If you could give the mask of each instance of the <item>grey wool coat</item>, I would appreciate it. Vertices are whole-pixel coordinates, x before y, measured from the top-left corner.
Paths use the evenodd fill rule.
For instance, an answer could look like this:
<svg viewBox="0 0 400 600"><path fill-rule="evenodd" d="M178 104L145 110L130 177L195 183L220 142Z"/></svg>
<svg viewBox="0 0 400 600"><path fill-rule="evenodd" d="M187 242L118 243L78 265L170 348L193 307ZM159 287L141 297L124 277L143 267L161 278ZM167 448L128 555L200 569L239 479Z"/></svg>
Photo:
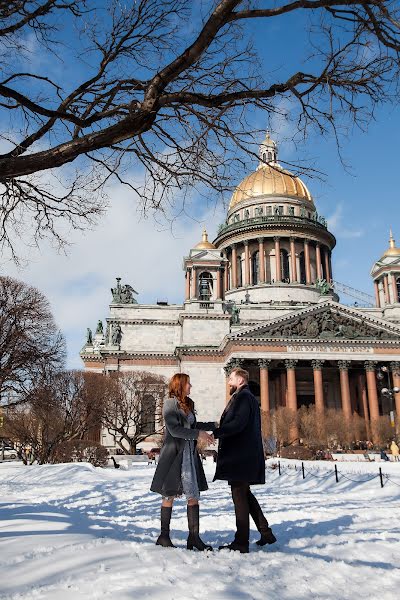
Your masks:
<svg viewBox="0 0 400 600"><path fill-rule="evenodd" d="M181 476L182 460L185 440L195 440L195 464L199 491L204 491L208 488L202 464L196 448L199 431L196 427L196 418L191 426L185 414L179 407L178 401L174 398L169 398L164 402L163 415L165 423L165 433L164 442L160 452L159 460L156 469L150 489L154 492L161 494L163 496L177 496L183 494Z"/></svg>

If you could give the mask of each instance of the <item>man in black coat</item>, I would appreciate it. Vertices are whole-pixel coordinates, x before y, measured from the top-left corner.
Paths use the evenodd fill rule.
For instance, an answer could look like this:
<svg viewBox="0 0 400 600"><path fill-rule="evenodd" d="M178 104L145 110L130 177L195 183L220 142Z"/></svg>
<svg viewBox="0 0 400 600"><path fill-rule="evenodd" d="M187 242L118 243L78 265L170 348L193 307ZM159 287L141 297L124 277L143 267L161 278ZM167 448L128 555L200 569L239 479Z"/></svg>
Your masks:
<svg viewBox="0 0 400 600"><path fill-rule="evenodd" d="M228 381L231 397L220 419L220 426L214 430L214 437L219 440L217 464L214 479L227 480L230 486L235 509L237 531L233 542L226 546L221 546L220 550L226 548L244 553L249 553L249 516L251 515L261 536L257 544L261 546L274 543L276 539L256 499L250 490L250 485L265 483L265 464L261 432L261 420L258 402L248 387L249 372L236 367L230 374Z"/></svg>

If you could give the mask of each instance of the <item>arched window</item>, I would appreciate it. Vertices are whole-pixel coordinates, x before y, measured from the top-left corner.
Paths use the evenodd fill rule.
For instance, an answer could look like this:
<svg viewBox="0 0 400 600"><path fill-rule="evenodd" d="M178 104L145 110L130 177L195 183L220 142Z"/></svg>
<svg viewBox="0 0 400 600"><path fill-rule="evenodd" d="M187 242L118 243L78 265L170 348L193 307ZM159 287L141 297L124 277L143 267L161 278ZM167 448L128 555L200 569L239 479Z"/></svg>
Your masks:
<svg viewBox="0 0 400 600"><path fill-rule="evenodd" d="M289 265L289 256L287 250L283 249L282 248L280 253L281 265L281 281L285 282L289 282L290 278Z"/></svg>
<svg viewBox="0 0 400 600"><path fill-rule="evenodd" d="M399 302L400 298L400 277L398 277L396 281L397 287L396 285L397 289L397 299L394 300L397 302Z"/></svg>
<svg viewBox="0 0 400 600"><path fill-rule="evenodd" d="M303 251L299 253L300 271L300 282L301 284L305 284L306 283L306 279L305 260L304 251Z"/></svg>
<svg viewBox="0 0 400 600"><path fill-rule="evenodd" d="M155 398L151 395L146 395L142 400L141 404L140 425L141 433L146 434L154 434L156 427L156 402Z"/></svg>
<svg viewBox="0 0 400 600"><path fill-rule="evenodd" d="M213 290L213 278L210 272L202 272L199 277L199 297L201 301L208 301L211 299Z"/></svg>
<svg viewBox="0 0 400 600"><path fill-rule="evenodd" d="M272 153L270 152L268 152L268 161L269 163L272 159Z"/></svg>
<svg viewBox="0 0 400 600"><path fill-rule="evenodd" d="M237 258L237 287L242 287L243 283L242 268L242 259L240 255Z"/></svg>
<svg viewBox="0 0 400 600"><path fill-rule="evenodd" d="M263 153L262 158L263 161L266 162L266 153Z"/></svg>
<svg viewBox="0 0 400 600"><path fill-rule="evenodd" d="M259 276L258 278L259 272L259 252L257 251L252 254L251 260L252 272L252 285L256 285L258 284Z"/></svg>

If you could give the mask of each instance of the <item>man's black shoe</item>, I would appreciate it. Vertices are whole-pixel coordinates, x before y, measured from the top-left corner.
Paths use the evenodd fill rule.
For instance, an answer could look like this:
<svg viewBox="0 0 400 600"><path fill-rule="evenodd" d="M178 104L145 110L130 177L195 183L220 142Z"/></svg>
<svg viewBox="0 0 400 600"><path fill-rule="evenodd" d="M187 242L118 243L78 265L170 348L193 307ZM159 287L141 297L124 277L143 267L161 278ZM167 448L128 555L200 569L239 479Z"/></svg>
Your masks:
<svg viewBox="0 0 400 600"><path fill-rule="evenodd" d="M249 553L249 546L238 544L237 542L233 542L227 545L219 546L219 550L230 549L228 550L238 551L241 553Z"/></svg>
<svg viewBox="0 0 400 600"><path fill-rule="evenodd" d="M277 540L271 529L269 528L266 532L262 533L260 538L256 543L257 545L262 546L269 544L269 545L275 543Z"/></svg>

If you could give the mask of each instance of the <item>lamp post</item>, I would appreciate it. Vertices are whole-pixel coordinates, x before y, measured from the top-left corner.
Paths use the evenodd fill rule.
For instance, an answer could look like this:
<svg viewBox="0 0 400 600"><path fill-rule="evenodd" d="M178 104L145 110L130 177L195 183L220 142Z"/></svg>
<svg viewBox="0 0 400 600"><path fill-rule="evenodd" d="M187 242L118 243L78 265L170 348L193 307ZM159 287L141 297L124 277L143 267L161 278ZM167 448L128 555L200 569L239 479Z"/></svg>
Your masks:
<svg viewBox="0 0 400 600"><path fill-rule="evenodd" d="M377 378L382 385L386 374L387 382L387 387L381 387L380 390L381 395L388 398L390 402L390 414L389 412L391 426L394 428L395 426L394 403L394 394L400 392L400 388L396 386L392 387L391 385L390 376L389 370L387 366L383 365L377 369Z"/></svg>

